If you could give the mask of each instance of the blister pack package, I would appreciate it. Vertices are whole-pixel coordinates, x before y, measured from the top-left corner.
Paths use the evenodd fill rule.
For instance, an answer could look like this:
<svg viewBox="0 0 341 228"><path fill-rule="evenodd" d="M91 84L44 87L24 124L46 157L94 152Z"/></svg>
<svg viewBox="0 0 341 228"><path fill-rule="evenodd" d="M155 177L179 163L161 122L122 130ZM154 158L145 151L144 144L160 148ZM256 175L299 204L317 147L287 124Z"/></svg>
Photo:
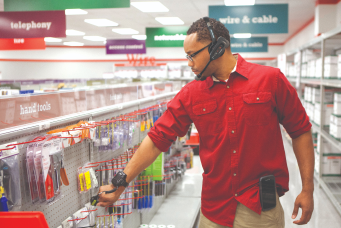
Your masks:
<svg viewBox="0 0 341 228"><path fill-rule="evenodd" d="M35 202L39 201L39 195L36 177L34 163L34 151L36 144L34 143L30 143L32 144L28 144L27 148L26 157L26 163L27 173L29 185L31 200L32 203L37 203Z"/></svg>
<svg viewBox="0 0 341 228"><path fill-rule="evenodd" d="M5 149L8 144L4 145L0 145L0 192L1 196L5 196L7 198L8 202L7 202L9 210L16 210L20 209L22 203L21 190L20 178L19 161L19 153L18 146L14 146L13 149L7 150L1 150L1 149ZM16 142L13 142L9 144L16 144Z"/></svg>

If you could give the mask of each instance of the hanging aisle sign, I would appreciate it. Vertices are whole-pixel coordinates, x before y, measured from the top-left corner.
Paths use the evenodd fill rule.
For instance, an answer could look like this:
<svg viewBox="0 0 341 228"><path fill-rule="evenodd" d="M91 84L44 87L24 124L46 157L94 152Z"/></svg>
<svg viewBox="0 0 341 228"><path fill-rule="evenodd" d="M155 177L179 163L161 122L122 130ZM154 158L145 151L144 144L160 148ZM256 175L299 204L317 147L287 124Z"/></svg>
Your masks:
<svg viewBox="0 0 341 228"><path fill-rule="evenodd" d="M44 38L18 38L20 39L17 38L13 39L0 39L0 50L42 50L46 48Z"/></svg>
<svg viewBox="0 0 341 228"><path fill-rule="evenodd" d="M144 40L126 39L128 40L107 40L106 47L106 54L145 54L146 52L146 45Z"/></svg>
<svg viewBox="0 0 341 228"><path fill-rule="evenodd" d="M37 12L0 12L0 38L31 38L54 37L66 37L66 22L65 11L41 11Z"/></svg>
<svg viewBox="0 0 341 228"><path fill-rule="evenodd" d="M251 38L231 38L231 50L233 53L248 52L268 52L268 37L253 37Z"/></svg>
<svg viewBox="0 0 341 228"><path fill-rule="evenodd" d="M130 0L92 0L94 1L88 0L4 0L4 11L37 11L54 10L77 9L86 9L107 8L130 8Z"/></svg>
<svg viewBox="0 0 341 228"><path fill-rule="evenodd" d="M238 33L266 34L281 33L288 33L288 4L273 4L265 5L267 4L262 5L244 6L209 6L209 17L213 18L219 21L224 24L231 34Z"/></svg>
<svg viewBox="0 0 341 228"><path fill-rule="evenodd" d="M170 26L172 27L151 28L146 28L146 36L147 34L146 45L148 47L183 47L183 43L186 37L188 28L190 27L182 26Z"/></svg>

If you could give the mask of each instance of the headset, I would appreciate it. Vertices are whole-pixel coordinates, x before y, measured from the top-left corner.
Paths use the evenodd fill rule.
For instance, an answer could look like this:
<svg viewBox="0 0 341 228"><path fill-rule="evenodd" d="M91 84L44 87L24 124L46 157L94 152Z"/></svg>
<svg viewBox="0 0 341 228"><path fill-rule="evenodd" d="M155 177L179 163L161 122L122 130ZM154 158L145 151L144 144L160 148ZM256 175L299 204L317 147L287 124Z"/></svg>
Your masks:
<svg viewBox="0 0 341 228"><path fill-rule="evenodd" d="M201 73L195 76L195 80L200 81L198 80L203 81L207 78L202 78L202 75L212 61L217 59L222 56L225 52L225 49L229 47L230 46L230 42L225 38L224 37L220 37L216 40L211 23L209 21L209 17L205 17L202 19L206 22L211 38L212 41L208 48L209 53L210 55L210 59L209 61Z"/></svg>

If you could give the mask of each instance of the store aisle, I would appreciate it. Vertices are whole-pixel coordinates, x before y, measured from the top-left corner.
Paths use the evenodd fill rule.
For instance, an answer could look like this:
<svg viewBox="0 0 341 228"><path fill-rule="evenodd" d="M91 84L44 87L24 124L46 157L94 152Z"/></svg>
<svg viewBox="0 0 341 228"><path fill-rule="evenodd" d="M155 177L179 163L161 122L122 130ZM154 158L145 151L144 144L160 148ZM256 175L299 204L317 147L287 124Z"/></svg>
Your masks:
<svg viewBox="0 0 341 228"><path fill-rule="evenodd" d="M285 218L286 228L295 228L299 227L314 228L326 227L327 228L339 228L341 225L341 218L340 214L336 211L334 207L323 190L319 188L317 183L315 180L315 193L314 191L315 208L310 222L306 225L302 226L298 226L292 223L293 221L291 218L295 200L297 196L301 191L302 187L301 179L299 169L296 158L291 145L288 140L283 137L284 145L286 153L290 179L289 184L290 191L280 198L285 214ZM302 216L300 212L299 217Z"/></svg>

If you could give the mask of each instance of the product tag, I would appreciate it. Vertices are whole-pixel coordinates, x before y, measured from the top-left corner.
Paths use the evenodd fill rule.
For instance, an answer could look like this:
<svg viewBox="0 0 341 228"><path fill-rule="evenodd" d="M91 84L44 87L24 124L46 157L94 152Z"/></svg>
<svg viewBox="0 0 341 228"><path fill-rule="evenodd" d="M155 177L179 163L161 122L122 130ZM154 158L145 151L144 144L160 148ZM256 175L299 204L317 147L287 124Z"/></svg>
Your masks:
<svg viewBox="0 0 341 228"><path fill-rule="evenodd" d="M145 130L145 121L142 121L141 124L141 132L144 132Z"/></svg>
<svg viewBox="0 0 341 228"><path fill-rule="evenodd" d="M82 193L84 190L84 177L83 173L80 173L79 176L80 185Z"/></svg>
<svg viewBox="0 0 341 228"><path fill-rule="evenodd" d="M147 122L147 130L151 129L150 128L151 122L150 124L150 119L148 119Z"/></svg>
<svg viewBox="0 0 341 228"><path fill-rule="evenodd" d="M88 171L84 173L85 177L86 187L88 190L91 189L91 182L90 171Z"/></svg>
<svg viewBox="0 0 341 228"><path fill-rule="evenodd" d="M39 126L39 131L46 130L50 128L50 122L42 122L44 123L40 123Z"/></svg>
<svg viewBox="0 0 341 228"><path fill-rule="evenodd" d="M91 168L90 171L89 169L92 178L92 182L94 187L97 188L98 186L98 182L95 171Z"/></svg>
<svg viewBox="0 0 341 228"><path fill-rule="evenodd" d="M16 142L11 142L11 143L0 145L0 160L1 159L14 155L18 154L19 152L17 144L16 146L8 146L7 148L7 145L14 144L18 143ZM1 150L2 149L6 149L9 148L14 148L10 150Z"/></svg>
<svg viewBox="0 0 341 228"><path fill-rule="evenodd" d="M52 139L51 141L44 142L42 149L42 166L44 177L44 181L46 200L52 199L50 198L54 197L54 191L52 175L52 170L50 156L50 151L52 147L53 143Z"/></svg>

